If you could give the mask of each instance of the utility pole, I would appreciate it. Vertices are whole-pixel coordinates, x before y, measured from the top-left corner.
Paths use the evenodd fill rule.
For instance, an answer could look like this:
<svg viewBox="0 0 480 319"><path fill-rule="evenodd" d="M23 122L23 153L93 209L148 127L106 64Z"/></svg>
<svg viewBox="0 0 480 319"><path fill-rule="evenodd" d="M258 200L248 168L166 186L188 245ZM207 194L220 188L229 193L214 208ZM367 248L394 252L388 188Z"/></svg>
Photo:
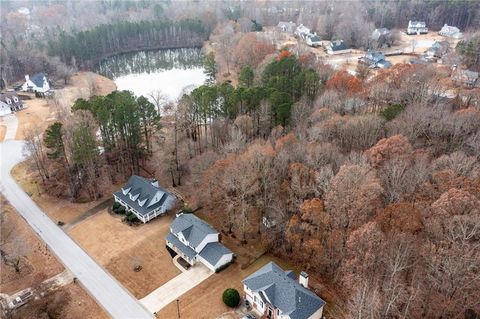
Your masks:
<svg viewBox="0 0 480 319"><path fill-rule="evenodd" d="M180 319L180 314L179 303L179 299L176 300L177 304L177 318Z"/></svg>

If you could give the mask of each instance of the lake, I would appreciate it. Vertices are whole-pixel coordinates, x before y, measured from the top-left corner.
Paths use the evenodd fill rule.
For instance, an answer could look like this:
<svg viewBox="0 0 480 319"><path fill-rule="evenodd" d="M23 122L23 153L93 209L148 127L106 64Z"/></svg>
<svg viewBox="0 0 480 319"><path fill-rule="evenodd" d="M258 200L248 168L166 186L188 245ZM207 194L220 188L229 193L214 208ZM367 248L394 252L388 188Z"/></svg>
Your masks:
<svg viewBox="0 0 480 319"><path fill-rule="evenodd" d="M204 84L206 77L204 73L202 51L198 48L184 48L180 49L169 49L150 51L142 51L117 55L104 60L98 65L97 72L115 81L118 90L131 90L136 96L143 95L148 97L149 93L153 91L159 90L171 100L176 100L185 89L190 89Z"/></svg>

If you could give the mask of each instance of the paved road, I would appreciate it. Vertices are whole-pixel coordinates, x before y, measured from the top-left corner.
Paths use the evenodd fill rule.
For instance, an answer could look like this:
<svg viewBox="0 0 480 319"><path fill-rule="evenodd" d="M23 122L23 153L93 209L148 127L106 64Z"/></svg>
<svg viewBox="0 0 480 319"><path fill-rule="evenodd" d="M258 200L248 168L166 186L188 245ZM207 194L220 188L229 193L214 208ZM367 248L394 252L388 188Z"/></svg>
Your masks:
<svg viewBox="0 0 480 319"><path fill-rule="evenodd" d="M18 120L15 114L11 114L4 116L0 119L2 123L1 124L6 126L6 131L5 135L4 140L14 139L15 137L18 125Z"/></svg>
<svg viewBox="0 0 480 319"><path fill-rule="evenodd" d="M61 261L73 274L102 307L114 318L133 318L138 319L153 318L152 314L108 273L98 264L46 215L41 210L31 199L16 183L10 174L11 168L23 158L22 153L23 141L7 140L0 144L0 191L45 242Z"/></svg>

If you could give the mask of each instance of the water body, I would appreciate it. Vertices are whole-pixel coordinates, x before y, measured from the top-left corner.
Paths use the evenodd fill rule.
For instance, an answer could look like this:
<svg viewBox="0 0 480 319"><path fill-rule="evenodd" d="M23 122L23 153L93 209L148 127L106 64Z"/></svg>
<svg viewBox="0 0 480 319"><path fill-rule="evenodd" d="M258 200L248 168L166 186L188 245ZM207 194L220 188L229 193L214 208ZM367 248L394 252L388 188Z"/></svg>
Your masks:
<svg viewBox="0 0 480 319"><path fill-rule="evenodd" d="M169 49L150 51L142 51L117 55L102 61L97 68L97 72L114 80L118 90L129 90L138 96L143 95L148 97L149 93L153 91L159 90L173 101L178 98L185 89L191 89L205 83L206 77L204 73L203 62L203 56L200 49L196 48L183 48L181 49Z"/></svg>

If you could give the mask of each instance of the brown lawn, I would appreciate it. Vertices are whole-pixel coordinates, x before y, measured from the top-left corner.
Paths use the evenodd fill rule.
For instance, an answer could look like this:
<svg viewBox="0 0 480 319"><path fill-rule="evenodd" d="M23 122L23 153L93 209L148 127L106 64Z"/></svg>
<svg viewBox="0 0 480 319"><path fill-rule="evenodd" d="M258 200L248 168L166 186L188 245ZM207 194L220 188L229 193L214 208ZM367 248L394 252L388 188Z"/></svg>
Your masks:
<svg viewBox="0 0 480 319"><path fill-rule="evenodd" d="M238 290L243 297L243 289L242 280L272 260L285 269L296 269L284 261L270 255L264 255L251 265L245 269L241 269L239 263L236 263L219 273L213 275L203 282L190 290L179 298L179 305L181 318L211 319L233 310L225 306L221 298L223 291L228 288L234 288ZM172 302L156 314L156 318L177 318L177 309L176 302Z"/></svg>
<svg viewBox="0 0 480 319"><path fill-rule="evenodd" d="M169 254L165 248L165 237L169 230L169 225L175 215L160 217L144 225L136 226L129 226L121 221L119 217L112 216L105 210L72 228L69 233L86 251L102 265L123 285L137 298L142 298L180 273L172 262ZM137 261L142 266L142 270L138 272L133 271L134 265Z"/></svg>

